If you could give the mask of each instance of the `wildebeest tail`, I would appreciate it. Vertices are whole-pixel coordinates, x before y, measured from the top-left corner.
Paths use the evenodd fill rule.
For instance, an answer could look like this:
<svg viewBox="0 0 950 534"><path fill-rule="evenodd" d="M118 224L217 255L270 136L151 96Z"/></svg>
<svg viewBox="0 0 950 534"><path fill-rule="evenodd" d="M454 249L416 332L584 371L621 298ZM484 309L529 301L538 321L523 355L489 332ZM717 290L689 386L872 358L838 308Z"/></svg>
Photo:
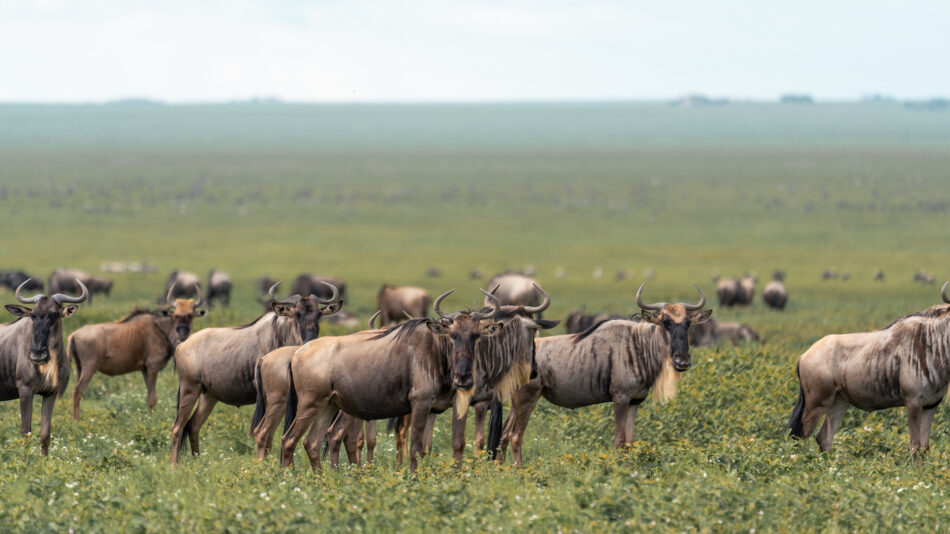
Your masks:
<svg viewBox="0 0 950 534"><path fill-rule="evenodd" d="M490 409L491 413L489 421L489 430L487 446L490 452L490 458L493 460L497 459L497 455L502 433L503 422L502 418L503 414L503 406L497 395L493 397Z"/></svg>
<svg viewBox="0 0 950 534"><path fill-rule="evenodd" d="M392 417L387 420L386 432L391 435L399 431L400 427L402 423L403 417Z"/></svg>
<svg viewBox="0 0 950 534"><path fill-rule="evenodd" d="M804 439L803 417L805 400L803 388L801 386L800 372L798 366L796 366L796 374L798 377L800 383L799 396L796 404L792 412L788 425L790 432L790 436L795 438Z"/></svg>
<svg viewBox="0 0 950 534"><path fill-rule="evenodd" d="M289 387L286 408L286 413L284 423L283 432L285 433L292 423L296 416L298 405L297 407L298 401L292 371L292 365L288 363L288 369Z"/></svg>
<svg viewBox="0 0 950 534"><path fill-rule="evenodd" d="M261 362L259 359L255 367L256 395L256 401L255 410L252 416L250 430L252 435L256 430L260 423L264 415L266 408L266 398L262 383L261 372Z"/></svg>

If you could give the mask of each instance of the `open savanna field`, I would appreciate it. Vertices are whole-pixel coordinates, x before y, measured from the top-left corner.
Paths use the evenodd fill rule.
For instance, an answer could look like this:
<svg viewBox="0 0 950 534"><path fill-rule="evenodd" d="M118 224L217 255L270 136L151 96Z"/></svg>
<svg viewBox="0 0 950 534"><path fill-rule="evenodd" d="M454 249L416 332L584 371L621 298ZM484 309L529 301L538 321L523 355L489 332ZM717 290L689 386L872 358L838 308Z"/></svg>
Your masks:
<svg viewBox="0 0 950 534"><path fill-rule="evenodd" d="M705 290L716 319L745 322L761 334L763 342L695 350L676 397L664 406L647 399L639 411L636 442L630 450L614 451L610 404L570 411L540 401L526 433L525 466L496 465L468 450L460 470L452 462L448 413L436 425L434 455L423 460L417 474L395 469L393 438L381 435L375 465L313 474L299 448L295 470L282 470L273 456L258 464L247 428L254 408L218 405L202 431L202 457L185 457L175 472L170 469L170 432L178 380L171 364L160 374L158 408L148 416L142 376L95 377L84 397L81 422L71 420L71 385L56 406L50 456L42 458L37 437L20 438L17 401L0 404L0 523L5 531L397 531L802 531L944 531L950 528L950 414L942 407L934 422L931 451L920 461L910 454L904 409L871 413L849 410L831 453L787 438L786 423L799 391L794 369L797 356L825 334L879 329L895 318L940 302L939 286L950 277L950 116L886 104L752 105L683 109L658 104L374 106L229 105L213 106L0 106L0 269L20 268L44 277L61 265L97 274L104 261L145 261L159 268L156 274L114 274L115 290L64 320L64 338L81 325L116 320L136 305L154 305L169 272L177 268L205 276L212 267L229 273L236 283L231 308L214 308L195 328L243 324L260 315L253 284L263 274L285 282L306 271L337 276L348 282L345 309L368 320L381 283L425 286L434 295L455 288L445 308L476 306L485 280L469 280L469 272L533 267L553 302L545 317L563 319L570 309L634 314L636 289L649 273L645 301L695 300L694 282ZM757 271L760 289L751 308L718 309L711 275L735 276ZM785 312L768 310L759 295L774 269L785 270L791 300ZM852 273L849 280L821 281L827 268ZM935 286L911 281L917 269L935 274ZM871 281L878 267L888 275L884 284ZM345 334L339 327L323 326L321 335ZM425 277L430 266L443 271L440 278ZM0 291L4 305L15 301L11 292ZM618 270L632 276L615 282Z"/></svg>

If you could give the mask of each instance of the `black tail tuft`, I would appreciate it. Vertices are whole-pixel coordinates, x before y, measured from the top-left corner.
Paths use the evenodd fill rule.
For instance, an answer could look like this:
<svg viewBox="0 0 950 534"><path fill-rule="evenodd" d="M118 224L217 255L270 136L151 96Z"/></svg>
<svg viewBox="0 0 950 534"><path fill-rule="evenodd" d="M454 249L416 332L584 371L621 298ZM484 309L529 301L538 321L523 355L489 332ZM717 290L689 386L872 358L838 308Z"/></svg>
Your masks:
<svg viewBox="0 0 950 534"><path fill-rule="evenodd" d="M792 412L788 425L790 432L790 436L800 439L804 439L803 417L805 401L803 388L801 386L800 372L796 365L796 373L799 379L800 384L799 395L797 402Z"/></svg>
<svg viewBox="0 0 950 534"><path fill-rule="evenodd" d="M266 409L266 398L262 383L261 374L261 361L259 360L255 367L255 373L256 389L257 393L255 410L252 416L250 430L252 438L263 417Z"/></svg>
<svg viewBox="0 0 950 534"><path fill-rule="evenodd" d="M292 366L288 363L288 371L289 387L286 408L286 412L283 430L285 434L292 423L296 416L298 406L297 405L298 401L292 373Z"/></svg>
<svg viewBox="0 0 950 534"><path fill-rule="evenodd" d="M503 406L497 395L493 397L490 409L491 413L489 421L489 433L487 446L490 452L490 458L493 460L497 459L499 446L501 439L503 423L502 419L503 413Z"/></svg>
<svg viewBox="0 0 950 534"><path fill-rule="evenodd" d="M386 429L387 434L391 435L399 431L403 418L404 417L392 417L387 420L387 424Z"/></svg>

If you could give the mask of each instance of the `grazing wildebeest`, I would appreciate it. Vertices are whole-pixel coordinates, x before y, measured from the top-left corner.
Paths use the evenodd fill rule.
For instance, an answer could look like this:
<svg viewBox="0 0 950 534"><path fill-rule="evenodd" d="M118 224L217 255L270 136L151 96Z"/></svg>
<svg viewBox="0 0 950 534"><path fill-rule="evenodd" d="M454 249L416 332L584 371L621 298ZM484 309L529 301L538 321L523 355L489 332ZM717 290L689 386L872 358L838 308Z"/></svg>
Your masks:
<svg viewBox="0 0 950 534"><path fill-rule="evenodd" d="M176 348L175 357L179 380L179 397L177 413L172 430L172 466L177 464L184 432L188 431L192 454L199 454L199 430L218 401L235 406L254 404L257 392L254 383L255 368L258 359L277 348L289 345L300 345L317 337L319 333L319 320L322 316L331 315L340 309L342 302L332 285L331 297L325 300L313 295L305 297L294 295L285 300L274 300L273 309L245 326L205 329L191 336ZM273 299L276 285L271 288L268 297ZM192 413L196 400L199 406Z"/></svg>
<svg viewBox="0 0 950 534"><path fill-rule="evenodd" d="M436 267L428 267L425 273L427 278L438 278L442 276L442 270Z"/></svg>
<svg viewBox="0 0 950 534"><path fill-rule="evenodd" d="M177 299L180 298L196 298L200 287L200 280L196 274L189 272L180 272L175 269L170 275L166 283L163 294L158 300L159 304L163 302L168 298L169 291L171 291L171 298Z"/></svg>
<svg viewBox="0 0 950 534"><path fill-rule="evenodd" d="M232 287L232 281L230 277L227 273L222 272L212 269L209 273L207 287L207 300L209 307L213 307L214 301L218 300L225 306L229 306Z"/></svg>
<svg viewBox="0 0 950 534"><path fill-rule="evenodd" d="M928 272L924 271L915 271L913 279L916 282L920 282L926 284L931 284L935 283L935 277Z"/></svg>
<svg viewBox="0 0 950 534"><path fill-rule="evenodd" d="M535 289L538 284L533 278L514 272L496 274L488 283L492 293L500 301L501 305L537 307L543 299ZM485 307L491 303L487 296L484 302Z"/></svg>
<svg viewBox="0 0 950 534"><path fill-rule="evenodd" d="M62 335L62 319L70 316L79 308L74 305L83 302L90 296L88 290L81 281L76 281L82 294L77 298L58 293L48 297L40 293L26 299L22 294L26 281L15 290L15 297L21 303L34 305L33 309L15 305L7 305L5 309L19 318L12 323L0 325L0 400L20 399L21 431L23 436L31 434L32 422L33 395L42 395L40 444L42 455L47 457L50 441L51 419L56 398L64 393L69 380L70 364L64 349Z"/></svg>
<svg viewBox="0 0 950 534"><path fill-rule="evenodd" d="M834 269L830 268L825 270L822 274L822 279L824 280L837 279L839 276L838 272Z"/></svg>
<svg viewBox="0 0 950 534"><path fill-rule="evenodd" d="M717 285L717 295L720 306L726 307L730 307L740 303L740 299L742 295L742 288L739 279L735 278L727 278L729 279L721 280Z"/></svg>
<svg viewBox="0 0 950 534"><path fill-rule="evenodd" d="M783 281L784 276L777 276L781 273L776 273L773 280L767 285L763 291L763 300L768 306L775 309L784 310L788 300L788 293Z"/></svg>
<svg viewBox="0 0 950 534"><path fill-rule="evenodd" d="M690 345L696 347L704 347L713 346L722 341L731 341L734 345L750 341L760 341L759 335L749 326L733 322L720 322L711 318L705 322L691 325L688 332Z"/></svg>
<svg viewBox="0 0 950 534"><path fill-rule="evenodd" d="M479 269L475 269L469 272L469 279L474 280L478 280L483 278L484 276L483 272Z"/></svg>
<svg viewBox="0 0 950 534"><path fill-rule="evenodd" d="M23 285L22 290L27 291L42 291L44 287L43 282L39 279L34 277L23 271L6 271L0 273L0 287L5 287L12 290Z"/></svg>
<svg viewBox="0 0 950 534"><path fill-rule="evenodd" d="M643 304L641 297L644 283L637 292L636 303L642 310L642 321L610 320L597 324L580 334L539 338L535 340L538 376L512 395L512 410L505 423L502 452L510 442L516 465L522 462L521 451L525 430L532 411L541 396L557 406L575 408L609 402L613 402L615 427L614 447L621 448L633 442L636 411L651 389L656 400L672 399L679 374L690 368L691 364L687 332L690 326L708 320L713 310L702 311L706 299L699 287L700 299L699 304L667 303Z"/></svg>
<svg viewBox="0 0 950 534"><path fill-rule="evenodd" d="M821 451L830 451L833 437L839 428L847 409L852 405L867 411L906 406L911 450L915 452L928 450L931 426L938 406L946 394L950 377L950 320L945 309L934 317L927 314L937 311L936 306L921 314L912 314L892 323L888 328L878 331L825 336L809 348L798 360L796 370L800 384L799 396L789 421L790 435L803 440L813 433L824 415L824 422L816 438ZM946 292L949 281L940 289L943 302L950 303Z"/></svg>
<svg viewBox="0 0 950 534"><path fill-rule="evenodd" d="M885 274L882 269L877 269L874 274L873 281L885 282Z"/></svg>
<svg viewBox="0 0 950 534"><path fill-rule="evenodd" d="M331 297L331 291L327 288L331 285L336 288L336 293L339 299L345 299L346 295L346 286L344 281L337 278L325 276L315 275L308 273L302 273L294 280L289 294L310 295L314 295L322 299L327 299Z"/></svg>
<svg viewBox="0 0 950 534"><path fill-rule="evenodd" d="M613 314L585 314L583 310L577 309L570 311L565 321L566 334L574 334L582 332L597 323L613 319L622 319L639 320L639 315L627 317Z"/></svg>
<svg viewBox="0 0 950 534"><path fill-rule="evenodd" d="M48 283L49 293L76 293L81 291L76 282L78 280L82 282L87 288L89 292L88 304L92 304L93 296L97 293L103 293L108 296L111 291L113 283L111 280L100 277L94 277L82 271L73 269L56 269L51 273Z"/></svg>
<svg viewBox="0 0 950 534"><path fill-rule="evenodd" d="M380 315L381 324L385 326L405 319L404 312L415 318L421 318L426 317L431 300L430 294L422 288L406 286L392 286L384 284L380 289L377 296L377 305Z"/></svg>
<svg viewBox="0 0 950 534"><path fill-rule="evenodd" d="M423 453L423 438L429 415L433 410L442 411L456 405L459 415L467 410L469 397L476 390L475 347L479 339L500 333L503 326L492 320L501 309L494 305L486 311L440 314L439 320L414 319L380 332L372 331L359 332L345 336L317 339L298 350L291 359L292 398L297 402L288 402L288 417L295 416L282 438L281 465L291 466L296 446L305 433L312 427L304 445L313 470L321 470L320 449L328 428L340 410L360 419L375 420L412 415L412 433L410 453L410 469L415 472L418 454ZM437 304L452 291L436 299Z"/></svg>
<svg viewBox="0 0 950 534"><path fill-rule="evenodd" d="M754 300L755 287L759 278L755 275L745 275L739 282L740 291L737 297L737 304L739 304L747 306L752 304Z"/></svg>
<svg viewBox="0 0 950 534"><path fill-rule="evenodd" d="M76 365L77 381L73 394L73 417L78 421L81 397L95 373L99 371L109 376L114 376L140 371L146 383L148 412L151 413L157 402L156 383L158 374L173 356L175 347L190 336L193 318L206 316L207 310L198 308L202 303L200 289L197 300L187 299L172 300L169 292L166 304L155 310L135 309L125 317L115 322L87 325L76 330L68 339L68 351Z"/></svg>

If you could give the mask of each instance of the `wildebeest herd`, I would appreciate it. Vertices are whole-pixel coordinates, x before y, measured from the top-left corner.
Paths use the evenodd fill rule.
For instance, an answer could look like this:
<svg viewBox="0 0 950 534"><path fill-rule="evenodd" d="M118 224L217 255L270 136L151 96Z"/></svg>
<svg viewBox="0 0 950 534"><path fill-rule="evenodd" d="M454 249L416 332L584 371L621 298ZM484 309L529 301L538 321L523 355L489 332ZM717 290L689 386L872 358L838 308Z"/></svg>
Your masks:
<svg viewBox="0 0 950 534"><path fill-rule="evenodd" d="M145 381L148 412L157 404L156 377L172 358L179 381L176 415L171 425L171 464L177 465L186 438L193 454L198 455L200 430L219 401L234 406L256 404L249 431L261 460L267 456L282 418L279 463L289 467L301 439L313 469L320 470L322 453L328 450L334 467L343 446L352 463L360 464L364 443L367 461L373 460L377 420L385 419L396 434L397 464L407 455L413 472L420 457L431 451L435 416L451 409L453 458L463 457L467 411L473 406L476 419L476 450L486 447L485 418L491 410L487 443L492 458L511 447L516 465L522 463L522 445L530 416L541 396L556 406L571 408L612 403L617 449L632 444L637 411L650 392L658 402L673 398L680 374L691 368L690 347L760 340L747 325L715 321L699 286L697 303L643 302L644 282L634 296L639 313L626 316L571 311L566 320L566 335L540 337L538 333L560 323L542 318L552 298L532 277L510 272L495 276L482 291L483 305L477 309L442 310L452 289L433 300L422 288L382 285L369 329L338 336L320 336L320 321L342 313L346 283L336 278L305 274L296 278L286 299L276 295L281 282L263 277L259 288L265 313L247 324L191 331L194 319L204 317L213 301L229 305L232 283L226 274L212 269L204 286L195 274L176 271L168 278L157 308L136 308L117 321L84 326L63 341L62 320L69 317L97 291L109 295L113 282L73 270L57 270L49 277L48 294L24 272L3 272L3 283L13 286L18 305L5 306L18 320L0 326L0 400L20 399L21 433L31 434L33 395L42 396L41 452L48 455L54 402L66 389L74 360L78 379L73 392L73 417L79 419L82 394L97 371L112 376L140 371ZM817 438L821 450L828 450L849 405L870 410L906 405L912 451L926 450L936 408L946 393L950 377L950 306L936 306L898 319L881 331L826 336L798 358L800 394L789 423L792 437L807 438L825 419ZM719 281L716 292L722 306L751 305L757 278L749 275ZM783 310L789 300L783 273L776 271L762 298L773 309ZM940 291L943 302L950 304L947 282ZM507 419L502 414L505 401L512 402Z"/></svg>

